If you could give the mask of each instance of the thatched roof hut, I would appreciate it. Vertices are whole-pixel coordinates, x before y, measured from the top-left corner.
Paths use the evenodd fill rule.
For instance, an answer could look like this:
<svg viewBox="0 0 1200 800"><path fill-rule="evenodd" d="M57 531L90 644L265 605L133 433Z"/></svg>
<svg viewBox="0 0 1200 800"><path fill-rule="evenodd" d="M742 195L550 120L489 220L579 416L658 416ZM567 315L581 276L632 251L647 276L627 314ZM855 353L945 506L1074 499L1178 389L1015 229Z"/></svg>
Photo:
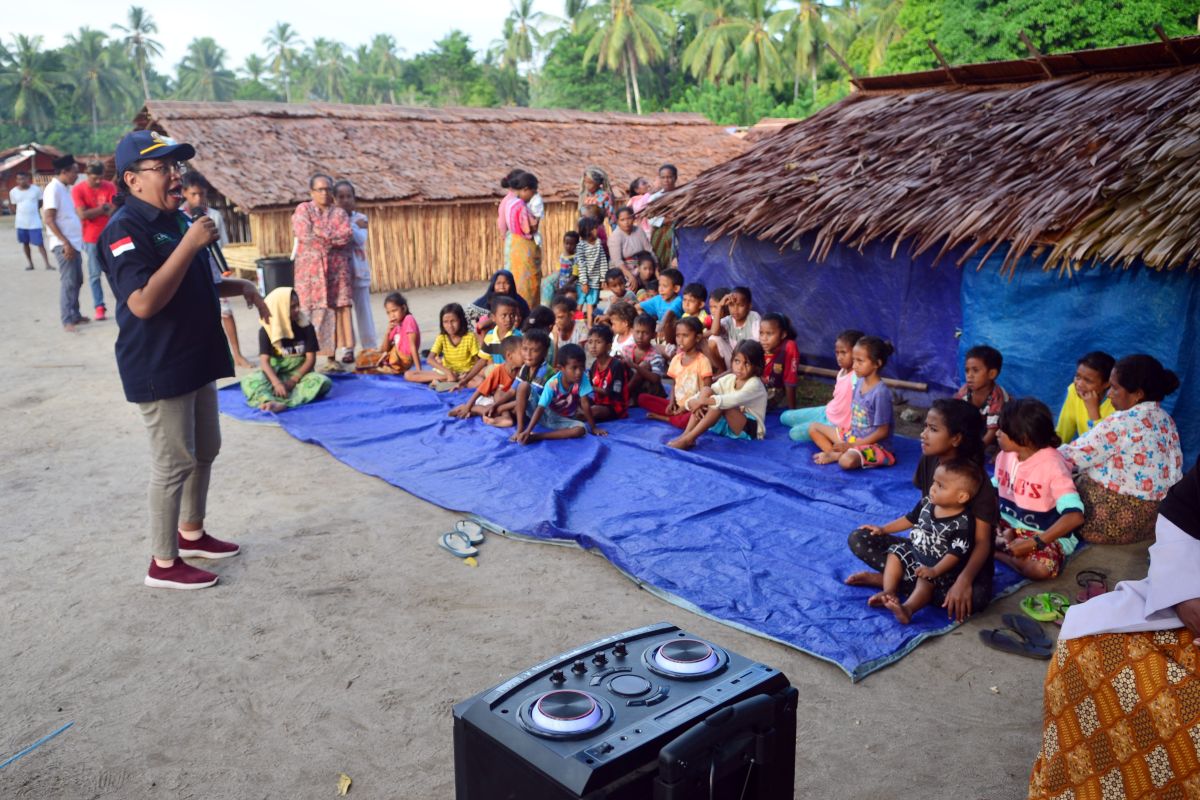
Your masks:
<svg viewBox="0 0 1200 800"><path fill-rule="evenodd" d="M203 103L150 101L136 122L197 146L196 166L222 194L249 217L250 237L262 255L290 251L290 216L297 202L308 198L307 178L316 171L351 180L357 187L360 204L371 218L370 257L377 290L481 279L500 266L502 243L495 229L495 205L503 194L498 181L510 168L524 167L538 176L548 212L542 230L549 263L554 263L562 233L575 222L575 203L584 166L594 164L606 169L618 192L637 176L654 177L661 162L675 163L683 181L742 152L746 146L698 114L637 115L541 109L421 108L319 104L247 103Z"/></svg>
<svg viewBox="0 0 1200 800"><path fill-rule="evenodd" d="M891 337L898 348L891 374L928 383L941 394L959 385L962 349L986 340L1006 355L1000 383L1016 394L1037 394L1057 409L1080 354L1099 348L1118 356L1147 351L1177 370L1186 385L1171 400L1193 457L1200 449L1200 259L1200 36L1142 45L1053 55L854 81L856 91L839 103L774 135L653 205L650 212L669 213L681 228L680 265L685 274L717 283L746 282L803 322L800 347L812 360L826 359L838 329L851 326Z"/></svg>

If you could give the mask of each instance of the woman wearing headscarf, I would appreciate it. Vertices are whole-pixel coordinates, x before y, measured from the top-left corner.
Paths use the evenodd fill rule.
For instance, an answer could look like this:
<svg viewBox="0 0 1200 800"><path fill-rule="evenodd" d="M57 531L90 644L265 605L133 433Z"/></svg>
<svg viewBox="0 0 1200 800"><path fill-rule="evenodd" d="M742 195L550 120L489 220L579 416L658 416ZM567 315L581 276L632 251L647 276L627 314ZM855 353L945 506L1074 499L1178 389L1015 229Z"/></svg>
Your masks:
<svg viewBox="0 0 1200 800"><path fill-rule="evenodd" d="M507 270L498 270L491 278L485 294L477 298L464 309L469 326L473 329L478 330L480 321L489 316L492 311L491 304L494 297L501 295L511 297L518 305L522 320L528 317L530 312L530 307L526 300L515 292L516 283L513 274Z"/></svg>
<svg viewBox="0 0 1200 800"><path fill-rule="evenodd" d="M247 404L265 411L278 412L314 401L330 390L332 383L328 377L313 371L318 345L315 330L301 309L298 297L291 287L275 288L264 300L271 314L269 319L261 322L259 334L260 368L244 376L240 382Z"/></svg>
<svg viewBox="0 0 1200 800"><path fill-rule="evenodd" d="M498 213L498 228L505 237L504 256L504 268L509 272L514 285L513 294L522 297L527 305L538 303L540 291L540 249L535 238L538 230L539 220L531 211L528 204L537 195L538 183L536 176L520 170L513 170L501 182L501 186L510 191L500 202Z"/></svg>
<svg viewBox="0 0 1200 800"><path fill-rule="evenodd" d="M598 206L602 212L602 219L611 228L616 226L616 209L612 189L607 174L600 168L596 166L588 166L584 171L581 181L578 206L580 216L586 216L586 206Z"/></svg>
<svg viewBox="0 0 1200 800"><path fill-rule="evenodd" d="M297 244L294 271L295 290L299 297L302 309L316 330L321 354L327 356L333 364L354 362L354 343L351 312L353 293L353 280L348 245L354 240L349 215L334 203L333 179L319 173L309 180L311 200L300 203L293 215L292 225Z"/></svg>
<svg viewBox="0 0 1200 800"><path fill-rule="evenodd" d="M1113 797L1130 798L1200 797L1200 565L1200 462L1167 492L1159 507L1147 578L1119 583L1114 590L1069 608L1044 682L1044 721L1042 746L1031 772L1028 797L1033 800L1068 797Z"/></svg>
<svg viewBox="0 0 1200 800"><path fill-rule="evenodd" d="M1178 433L1173 419L1161 406L1161 401L1179 387L1179 379L1152 356L1140 354L1121 358L1110 373L1109 395L1114 411L1082 436L1058 449L1077 472L1076 484L1085 508L1085 522L1077 533L1083 540L1096 544L1125 544L1148 539L1154 535L1159 502L1182 475L1183 457Z"/></svg>

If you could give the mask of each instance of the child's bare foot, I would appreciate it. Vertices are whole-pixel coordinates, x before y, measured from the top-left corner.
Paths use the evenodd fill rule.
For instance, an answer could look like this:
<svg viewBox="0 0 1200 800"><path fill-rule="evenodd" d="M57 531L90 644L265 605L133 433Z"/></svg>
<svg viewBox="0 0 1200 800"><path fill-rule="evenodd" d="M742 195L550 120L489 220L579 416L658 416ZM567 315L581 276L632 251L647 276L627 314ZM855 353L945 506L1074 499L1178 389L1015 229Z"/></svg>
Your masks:
<svg viewBox="0 0 1200 800"><path fill-rule="evenodd" d="M659 421L670 421L670 418L664 415L653 413L648 413L647 416L648 419Z"/></svg>
<svg viewBox="0 0 1200 800"><path fill-rule="evenodd" d="M874 594L868 599L867 604L870 607L879 608L884 606L887 599L890 596L887 592L881 591Z"/></svg>
<svg viewBox="0 0 1200 800"><path fill-rule="evenodd" d="M685 440L683 437L679 437L668 442L667 446L675 449L688 450L692 448L694 444L693 442Z"/></svg>
<svg viewBox="0 0 1200 800"><path fill-rule="evenodd" d="M906 625L911 623L911 614L907 608L893 595L889 595L884 600L884 606L893 613L898 622Z"/></svg>
<svg viewBox="0 0 1200 800"><path fill-rule="evenodd" d="M261 410L273 413L279 413L286 410L287 406L280 402L266 401L259 405Z"/></svg>
<svg viewBox="0 0 1200 800"><path fill-rule="evenodd" d="M856 586L882 588L883 575L877 572L863 571L854 573L849 576L845 579L845 584L851 586Z"/></svg>
<svg viewBox="0 0 1200 800"><path fill-rule="evenodd" d="M838 460L837 454L827 453L822 451L814 454L812 459L815 464L822 465L832 464Z"/></svg>

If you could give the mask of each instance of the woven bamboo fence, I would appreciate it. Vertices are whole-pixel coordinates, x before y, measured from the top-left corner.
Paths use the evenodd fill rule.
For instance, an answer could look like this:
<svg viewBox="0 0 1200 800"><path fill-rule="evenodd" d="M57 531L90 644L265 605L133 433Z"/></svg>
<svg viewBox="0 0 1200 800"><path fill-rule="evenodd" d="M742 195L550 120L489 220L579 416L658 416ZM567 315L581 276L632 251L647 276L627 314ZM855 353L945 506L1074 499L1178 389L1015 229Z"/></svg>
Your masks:
<svg viewBox="0 0 1200 800"><path fill-rule="evenodd" d="M368 257L372 271L372 291L391 291L488 279L494 271L503 267L503 239L496 226L498 199L475 203L384 205L363 204L358 207L369 218ZM292 249L291 209L274 209L250 213L251 237L260 255L287 255ZM540 229L543 245L542 265L544 274L557 267L563 234L577 223L576 203L555 201L546 203L545 216Z"/></svg>

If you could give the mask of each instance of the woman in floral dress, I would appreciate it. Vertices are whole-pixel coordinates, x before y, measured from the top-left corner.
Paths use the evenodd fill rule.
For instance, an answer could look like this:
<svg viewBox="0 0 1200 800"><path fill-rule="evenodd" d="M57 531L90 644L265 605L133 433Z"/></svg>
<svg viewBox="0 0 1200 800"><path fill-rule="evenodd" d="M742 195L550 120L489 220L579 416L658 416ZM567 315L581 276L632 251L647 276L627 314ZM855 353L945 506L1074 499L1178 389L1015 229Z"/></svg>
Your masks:
<svg viewBox="0 0 1200 800"><path fill-rule="evenodd" d="M309 181L311 200L301 203L293 214L292 225L297 244L294 271L294 286L303 310L316 330L321 353L335 363L354 364L354 342L351 313L353 290L353 280L348 245L354 237L347 213L334 203L333 179L325 175L315 175Z"/></svg>

